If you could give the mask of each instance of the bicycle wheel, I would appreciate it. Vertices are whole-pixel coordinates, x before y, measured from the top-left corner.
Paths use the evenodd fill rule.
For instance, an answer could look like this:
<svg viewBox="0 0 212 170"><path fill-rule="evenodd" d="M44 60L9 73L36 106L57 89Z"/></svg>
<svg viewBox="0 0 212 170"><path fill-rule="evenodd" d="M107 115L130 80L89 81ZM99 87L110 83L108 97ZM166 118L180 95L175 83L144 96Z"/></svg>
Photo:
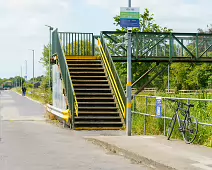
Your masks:
<svg viewBox="0 0 212 170"><path fill-rule="evenodd" d="M174 126L176 122L177 115L175 114L174 114L169 125L168 130L167 136L168 136L167 140L169 140L174 129Z"/></svg>
<svg viewBox="0 0 212 170"><path fill-rule="evenodd" d="M188 144L192 143L195 139L197 135L198 131L198 122L196 118L192 116L189 117L184 121L183 134L184 141Z"/></svg>

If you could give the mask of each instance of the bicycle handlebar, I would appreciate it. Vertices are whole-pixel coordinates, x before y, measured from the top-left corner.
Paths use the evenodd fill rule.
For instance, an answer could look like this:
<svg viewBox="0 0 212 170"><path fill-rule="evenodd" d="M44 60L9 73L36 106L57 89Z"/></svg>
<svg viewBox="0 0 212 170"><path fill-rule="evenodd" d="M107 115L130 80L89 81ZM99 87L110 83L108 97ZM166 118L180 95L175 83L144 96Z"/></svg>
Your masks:
<svg viewBox="0 0 212 170"><path fill-rule="evenodd" d="M178 101L176 99L172 99L168 98L167 100L171 100L170 101L179 103L189 107L194 107L194 105L193 104L189 104Z"/></svg>

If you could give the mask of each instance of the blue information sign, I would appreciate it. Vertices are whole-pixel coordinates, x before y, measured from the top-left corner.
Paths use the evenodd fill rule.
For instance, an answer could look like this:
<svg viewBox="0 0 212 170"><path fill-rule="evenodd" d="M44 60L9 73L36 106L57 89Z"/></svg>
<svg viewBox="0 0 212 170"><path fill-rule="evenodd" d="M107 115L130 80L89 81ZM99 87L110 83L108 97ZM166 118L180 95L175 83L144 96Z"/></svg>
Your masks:
<svg viewBox="0 0 212 170"><path fill-rule="evenodd" d="M120 19L120 26L123 27L140 27L140 21L135 19Z"/></svg>
<svg viewBox="0 0 212 170"><path fill-rule="evenodd" d="M161 118L162 116L162 98L156 98L156 116L157 118Z"/></svg>
<svg viewBox="0 0 212 170"><path fill-rule="evenodd" d="M139 29L140 25L140 17L139 8L133 7L121 7L120 10L120 26L123 27L138 27Z"/></svg>

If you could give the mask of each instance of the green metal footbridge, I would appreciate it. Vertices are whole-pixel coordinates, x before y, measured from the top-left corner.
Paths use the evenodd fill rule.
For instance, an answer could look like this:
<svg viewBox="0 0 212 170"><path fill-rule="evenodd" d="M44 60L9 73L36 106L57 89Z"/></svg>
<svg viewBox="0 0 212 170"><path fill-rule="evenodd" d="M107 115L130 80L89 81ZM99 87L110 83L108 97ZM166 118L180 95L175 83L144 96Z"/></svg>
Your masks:
<svg viewBox="0 0 212 170"><path fill-rule="evenodd" d="M91 33L57 32L59 31L54 29L52 43L52 49L54 61L51 63L57 65L60 70L61 78L63 82L63 93L66 99L67 111L65 118L66 124L70 125L73 129L99 130L106 129L124 129L126 116L126 102L125 91L122 85L114 63L127 61L127 53L126 32L102 31L97 37ZM155 78L166 70L168 65L174 62L184 62L195 63L212 62L212 34L188 33L167 33L145 32L132 33L132 62L148 62L152 63L152 67L136 81L132 84L133 86L151 73L151 78L140 87L135 94L136 95L142 90Z"/></svg>

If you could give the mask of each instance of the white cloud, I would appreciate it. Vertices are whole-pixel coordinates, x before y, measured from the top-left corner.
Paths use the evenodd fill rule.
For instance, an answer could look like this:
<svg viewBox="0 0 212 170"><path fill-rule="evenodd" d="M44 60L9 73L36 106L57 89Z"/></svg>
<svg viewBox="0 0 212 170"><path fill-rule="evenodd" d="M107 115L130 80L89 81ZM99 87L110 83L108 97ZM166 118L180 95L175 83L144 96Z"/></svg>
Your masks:
<svg viewBox="0 0 212 170"><path fill-rule="evenodd" d="M177 31L196 31L198 27L203 27L210 22L210 17L212 13L211 7L212 3L212 1L210 0L170 0L150 0L146 1L136 0L132 0L132 6L136 7L140 7L140 12L144 11L145 7L149 9L151 13L154 13L154 17L156 20L156 22L163 26L167 27L172 28ZM105 1L99 0L86 0L88 4L97 6L100 8L107 8L108 12L114 14L112 15L116 15L119 14L120 8L120 7L124 6L128 6L128 1L126 0L125 1L121 0L109 0Z"/></svg>
<svg viewBox="0 0 212 170"><path fill-rule="evenodd" d="M32 53L27 49L35 49L35 60L36 65L35 70L36 75L40 75L43 70L42 66L38 64L38 60L42 57L42 47L49 42L49 29L43 25L47 24L59 28L60 31L65 31L94 32L98 35L101 30L110 30L114 28L113 23L113 17L119 13L120 7L127 6L127 0L56 0L0 0L0 47L1 51L0 60L0 77L14 76L20 73L20 66L24 64L25 60L28 60L28 68L29 76L32 77ZM147 7L150 11L150 12L155 14L156 22L162 26L175 29L175 31L186 32L196 31L198 27L203 28L212 21L211 20L212 11L210 8L212 4L212 0L150 0L146 1L136 0L132 0L132 6L140 6L141 13Z"/></svg>
<svg viewBox="0 0 212 170"><path fill-rule="evenodd" d="M20 69L21 65L24 66L25 60L28 60L28 69L29 77L32 77L32 53L27 49L35 49L35 75L37 76L43 73L43 68L38 62L42 56L42 51L43 45L49 43L49 33L48 28L44 26L46 24L55 26L60 27L63 25L61 19L66 19L69 13L72 8L71 4L73 0L9 0L0 0L0 18L1 22L0 29L0 45L1 49L0 64L0 77L4 77L13 76L20 74Z"/></svg>

